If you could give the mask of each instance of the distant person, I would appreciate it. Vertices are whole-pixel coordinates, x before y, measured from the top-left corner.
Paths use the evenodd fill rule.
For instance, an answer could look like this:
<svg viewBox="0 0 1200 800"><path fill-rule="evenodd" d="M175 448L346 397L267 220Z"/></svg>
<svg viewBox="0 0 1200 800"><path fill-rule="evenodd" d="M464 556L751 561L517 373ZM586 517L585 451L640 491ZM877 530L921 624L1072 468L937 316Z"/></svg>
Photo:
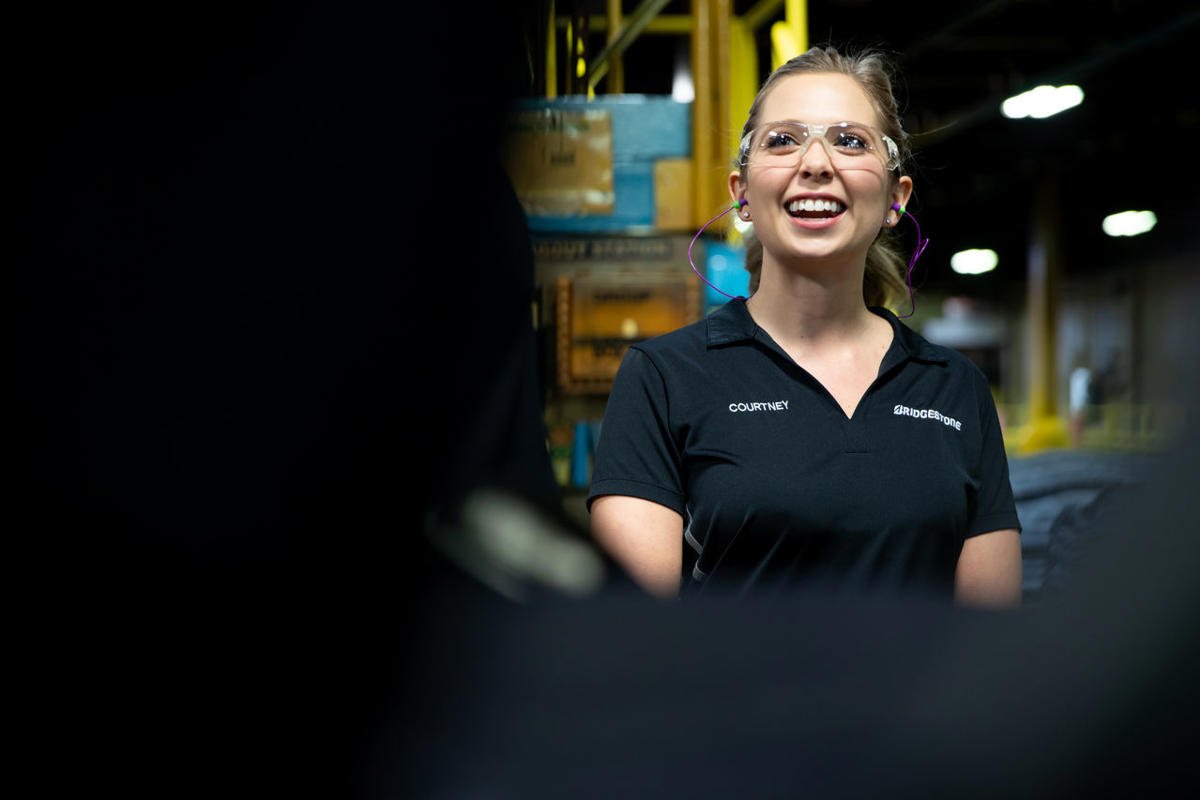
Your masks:
<svg viewBox="0 0 1200 800"><path fill-rule="evenodd" d="M1083 431L1089 399L1089 389L1091 382L1091 371L1081 363L1070 373L1068 397L1072 444L1077 447L1081 445L1083 440Z"/></svg>

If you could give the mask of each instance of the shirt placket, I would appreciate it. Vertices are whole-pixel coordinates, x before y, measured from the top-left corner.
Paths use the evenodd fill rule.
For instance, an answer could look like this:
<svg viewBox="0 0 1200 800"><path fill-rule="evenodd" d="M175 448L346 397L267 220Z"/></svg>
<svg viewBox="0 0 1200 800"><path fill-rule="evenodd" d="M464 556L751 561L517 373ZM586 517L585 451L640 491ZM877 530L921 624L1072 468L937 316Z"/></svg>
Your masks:
<svg viewBox="0 0 1200 800"><path fill-rule="evenodd" d="M899 341L895 339L881 362L877 376L863 395L852 417L848 418L842 413L838 415L841 420L846 453L872 453L875 438L870 435L871 408L877 396L885 385L907 360L907 355Z"/></svg>

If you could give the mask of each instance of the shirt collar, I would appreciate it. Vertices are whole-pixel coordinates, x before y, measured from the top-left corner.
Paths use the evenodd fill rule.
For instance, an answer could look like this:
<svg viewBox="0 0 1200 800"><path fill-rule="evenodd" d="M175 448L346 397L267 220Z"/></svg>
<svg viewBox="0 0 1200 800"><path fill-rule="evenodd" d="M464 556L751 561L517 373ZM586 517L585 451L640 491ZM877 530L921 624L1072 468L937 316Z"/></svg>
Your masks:
<svg viewBox="0 0 1200 800"><path fill-rule="evenodd" d="M707 344L709 348L754 339L759 328L747 310L744 298L730 301L707 317ZM950 359L944 349L930 343L903 323L888 309L872 306L871 311L888 321L894 332L894 342L906 356L921 361L945 363Z"/></svg>

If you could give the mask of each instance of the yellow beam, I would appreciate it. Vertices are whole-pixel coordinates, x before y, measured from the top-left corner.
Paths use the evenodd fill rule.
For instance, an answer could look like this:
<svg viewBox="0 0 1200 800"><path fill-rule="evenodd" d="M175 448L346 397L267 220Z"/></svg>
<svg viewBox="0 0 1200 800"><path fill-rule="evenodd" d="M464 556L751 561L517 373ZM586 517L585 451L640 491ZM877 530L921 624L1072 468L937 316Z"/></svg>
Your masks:
<svg viewBox="0 0 1200 800"><path fill-rule="evenodd" d="M786 0L786 22L792 29L799 47L798 54L804 52L808 49L808 33L807 0Z"/></svg>
<svg viewBox="0 0 1200 800"><path fill-rule="evenodd" d="M719 132L730 122L730 65L732 60L731 23L733 16L733 0L715 0L713 9L714 55L713 64L717 66L714 71L716 80L716 107L713 114L714 130ZM728 161L726 150L726 137L716 136L710 161L719 173L727 172L723 168ZM724 184L724 174L716 189L720 198L720 186Z"/></svg>
<svg viewBox="0 0 1200 800"><path fill-rule="evenodd" d="M807 0L786 0L786 17L784 21L775 23L771 29L772 53L772 70L776 69L780 66L808 49Z"/></svg>
<svg viewBox="0 0 1200 800"><path fill-rule="evenodd" d="M565 66L566 67L564 76L566 81L565 92L568 96L575 93L575 89L574 70L576 57L575 46L575 38L573 21L569 21L564 33L565 57L566 61Z"/></svg>
<svg viewBox="0 0 1200 800"><path fill-rule="evenodd" d="M691 33L693 25L691 15L675 14L660 14L645 27L644 33L663 35L686 35ZM771 21L784 5L785 0L761 0L756 5L739 17L752 32ZM589 30L597 32L608 32L615 27L619 28L628 25L630 17L626 16L615 23L608 16L596 14L589 17ZM564 29L569 21L569 17L556 17L556 26Z"/></svg>
<svg viewBox="0 0 1200 800"><path fill-rule="evenodd" d="M744 17L735 17L731 20L730 33L730 58L729 62L730 90L730 114L728 118L729 136L727 143L727 159L731 162L740 142L741 130L745 123L747 114L757 92L759 81L757 48L752 31L752 27L746 22Z"/></svg>
<svg viewBox="0 0 1200 800"><path fill-rule="evenodd" d="M546 99L553 99L557 97L557 78L556 29L554 24L547 25L546 50ZM554 0L550 0L549 16L551 21L554 22Z"/></svg>
<svg viewBox="0 0 1200 800"><path fill-rule="evenodd" d="M785 22L776 22L771 29L771 47L772 71L777 69L800 52L799 45L791 28Z"/></svg>
<svg viewBox="0 0 1200 800"><path fill-rule="evenodd" d="M594 88L607 73L611 62L628 48L667 4L669 0L643 0L627 19L627 24L621 26L601 51L594 57L592 66L587 71L585 81L590 95Z"/></svg>
<svg viewBox="0 0 1200 800"><path fill-rule="evenodd" d="M709 158L712 176L711 180L715 197L714 203L719 204L727 197L726 178L729 163L727 143L728 137L721 135L731 119L731 77L730 72L732 43L731 38L732 0L715 0L714 5L714 77L716 84L715 101L716 105L713 116L714 128L713 148ZM727 216L722 221L726 227L731 220Z"/></svg>
<svg viewBox="0 0 1200 800"><path fill-rule="evenodd" d="M713 205L709 165L711 161L713 108L711 74L711 42L710 0L692 0L692 11L691 62L695 97L692 106L692 157L695 168L693 173L696 186L696 217L693 223L699 227L705 220L704 214L709 212Z"/></svg>
<svg viewBox="0 0 1200 800"><path fill-rule="evenodd" d="M1056 372L1056 330L1059 288L1062 269L1062 253L1060 243L1060 214L1058 177L1049 176L1041 179L1035 188L1028 255L1028 308L1030 332L1029 389L1030 424L1020 444L1022 451L1031 452L1048 448L1065 446L1070 442L1067 427L1057 411Z"/></svg>
<svg viewBox="0 0 1200 800"><path fill-rule="evenodd" d="M643 28L642 33L673 35L686 35L691 33L692 27L692 17L688 15L671 15L659 14ZM612 28L609 18L604 15L590 15L589 20L589 30L596 32L609 32ZM632 16L621 17L617 30L626 27L631 24ZM564 28L570 20L565 17L557 17L556 22L557 27Z"/></svg>
<svg viewBox="0 0 1200 800"><path fill-rule="evenodd" d="M784 4L784 0L761 0L739 18L751 32L756 31L773 18Z"/></svg>
<svg viewBox="0 0 1200 800"><path fill-rule="evenodd" d="M619 94L624 93L624 79L623 62L619 53L615 53L611 58L608 73L607 93L612 94ZM608 0L607 7L608 14L607 19L608 26L607 37L607 42L610 47L614 46L618 38L621 28L621 0Z"/></svg>

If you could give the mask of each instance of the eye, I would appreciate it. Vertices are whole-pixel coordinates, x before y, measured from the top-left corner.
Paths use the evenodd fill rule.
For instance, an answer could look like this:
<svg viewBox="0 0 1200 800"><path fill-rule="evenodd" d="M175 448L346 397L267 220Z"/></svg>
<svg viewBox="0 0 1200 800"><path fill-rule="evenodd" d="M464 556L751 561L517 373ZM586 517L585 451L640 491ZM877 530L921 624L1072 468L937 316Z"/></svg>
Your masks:
<svg viewBox="0 0 1200 800"><path fill-rule="evenodd" d="M777 150L793 148L797 146L798 142L791 133L786 131L772 130L766 134L762 145L765 149L772 150Z"/></svg>
<svg viewBox="0 0 1200 800"><path fill-rule="evenodd" d="M842 151L855 152L863 152L870 151L872 148L869 138L858 132L851 130L837 132L833 145Z"/></svg>

